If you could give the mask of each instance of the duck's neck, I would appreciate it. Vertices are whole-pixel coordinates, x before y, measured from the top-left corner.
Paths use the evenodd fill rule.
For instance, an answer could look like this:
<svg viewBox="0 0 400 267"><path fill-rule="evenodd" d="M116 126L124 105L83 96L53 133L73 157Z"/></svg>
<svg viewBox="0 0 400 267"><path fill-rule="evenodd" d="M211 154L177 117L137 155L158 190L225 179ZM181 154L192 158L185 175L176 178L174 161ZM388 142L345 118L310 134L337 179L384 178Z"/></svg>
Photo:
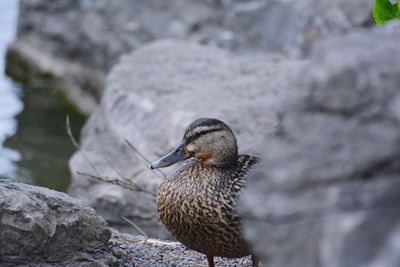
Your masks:
<svg viewBox="0 0 400 267"><path fill-rule="evenodd" d="M238 158L238 154L236 153L237 154L232 154L228 156L227 155L219 157L214 158L210 158L206 160L201 160L199 163L207 167L214 168L220 168L222 169L227 168L231 168L237 166Z"/></svg>

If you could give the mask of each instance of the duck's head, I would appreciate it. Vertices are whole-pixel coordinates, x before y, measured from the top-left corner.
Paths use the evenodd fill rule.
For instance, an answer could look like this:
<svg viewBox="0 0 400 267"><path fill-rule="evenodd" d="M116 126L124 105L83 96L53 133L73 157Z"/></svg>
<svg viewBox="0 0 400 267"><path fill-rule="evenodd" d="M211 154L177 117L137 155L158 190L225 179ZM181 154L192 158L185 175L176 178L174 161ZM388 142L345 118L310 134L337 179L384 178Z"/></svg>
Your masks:
<svg viewBox="0 0 400 267"><path fill-rule="evenodd" d="M205 118L201 118L191 123L184 134L182 142L173 150L161 158L151 164L151 169L166 167L181 161L194 157L198 159L201 164L213 166L221 167L236 163L238 155L238 152L236 139L231 129L223 122L217 119Z"/></svg>

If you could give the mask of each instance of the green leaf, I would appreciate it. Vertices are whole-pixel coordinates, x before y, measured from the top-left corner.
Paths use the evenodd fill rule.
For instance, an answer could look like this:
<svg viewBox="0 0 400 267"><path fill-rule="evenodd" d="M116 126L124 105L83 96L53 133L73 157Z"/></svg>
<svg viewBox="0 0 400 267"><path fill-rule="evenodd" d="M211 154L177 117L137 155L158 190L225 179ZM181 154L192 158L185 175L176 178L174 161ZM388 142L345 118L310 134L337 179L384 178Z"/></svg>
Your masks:
<svg viewBox="0 0 400 267"><path fill-rule="evenodd" d="M393 4L388 0L375 0L375 5L373 11L373 16L375 20L375 21L378 25L382 25L387 22L391 20L400 18L400 2L395 3L397 4Z"/></svg>

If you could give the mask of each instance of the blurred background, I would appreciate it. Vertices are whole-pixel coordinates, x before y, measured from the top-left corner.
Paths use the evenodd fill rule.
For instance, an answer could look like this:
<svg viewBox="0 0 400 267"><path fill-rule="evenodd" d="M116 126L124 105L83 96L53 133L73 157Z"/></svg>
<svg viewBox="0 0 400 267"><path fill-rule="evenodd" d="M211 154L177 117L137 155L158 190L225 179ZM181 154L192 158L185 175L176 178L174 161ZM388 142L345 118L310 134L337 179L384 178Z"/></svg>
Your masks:
<svg viewBox="0 0 400 267"><path fill-rule="evenodd" d="M84 116L79 114L77 110L68 105L57 90L44 86L37 88L33 91L29 84L24 84L14 81L5 74L5 64L7 47L11 44L16 36L19 2L15 0L5 0L0 2L0 20L1 24L0 39L0 63L1 67L0 82L0 176L32 184L43 186L61 191L66 191L70 181L70 174L68 168L68 160L74 150L66 133L65 118L68 113L73 119L74 133L78 134L84 120Z"/></svg>
<svg viewBox="0 0 400 267"><path fill-rule="evenodd" d="M104 76L118 60L121 54L129 52L157 39L170 38L185 40L216 46L237 54L264 52L278 53L294 58L302 58L307 55L313 42L330 35L343 34L354 28L364 28L373 25L371 13L373 1L263 1L206 0L202 1L172 1L168 4L161 1L123 1L111 4L106 1L31 1L3 0L1 4L1 31L0 42L1 62L0 159L0 175L6 177L63 191L67 190L70 180L67 163L74 149L65 132L65 118L67 114L71 117L74 134L78 135L86 116L94 109L102 94ZM6 50L12 44L8 56L8 73L14 80L5 74Z"/></svg>
<svg viewBox="0 0 400 267"><path fill-rule="evenodd" d="M139 234L123 217L128 218L153 238L170 239L169 234L159 220L153 196L89 179L82 172L120 179L128 177L149 191L156 192L161 180L125 141L126 139L151 160L157 159L177 144L188 124L200 117L214 117L225 121L235 132L241 152L258 155L263 159L252 176L240 204L246 236L260 255L270 259L269 266L352 267L400 266L399 248L400 240L400 171L400 85L400 22L394 21L377 28L372 15L375 0L97 0L1 0L0 5L0 178L9 178L66 192L90 205L113 226L123 231ZM79 139L82 151L76 151L67 134L65 122L67 114L70 118L73 135Z"/></svg>

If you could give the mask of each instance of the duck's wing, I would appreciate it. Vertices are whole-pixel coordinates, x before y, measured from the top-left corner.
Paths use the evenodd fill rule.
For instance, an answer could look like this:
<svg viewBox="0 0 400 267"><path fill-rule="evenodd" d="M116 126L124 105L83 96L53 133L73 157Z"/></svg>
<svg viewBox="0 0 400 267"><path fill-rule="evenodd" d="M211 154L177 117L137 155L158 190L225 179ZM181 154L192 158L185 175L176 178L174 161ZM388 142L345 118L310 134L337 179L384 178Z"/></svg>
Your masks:
<svg viewBox="0 0 400 267"><path fill-rule="evenodd" d="M245 154L240 154L238 160L238 172L239 176L244 177L246 177L247 173L258 163L259 159L258 157Z"/></svg>

